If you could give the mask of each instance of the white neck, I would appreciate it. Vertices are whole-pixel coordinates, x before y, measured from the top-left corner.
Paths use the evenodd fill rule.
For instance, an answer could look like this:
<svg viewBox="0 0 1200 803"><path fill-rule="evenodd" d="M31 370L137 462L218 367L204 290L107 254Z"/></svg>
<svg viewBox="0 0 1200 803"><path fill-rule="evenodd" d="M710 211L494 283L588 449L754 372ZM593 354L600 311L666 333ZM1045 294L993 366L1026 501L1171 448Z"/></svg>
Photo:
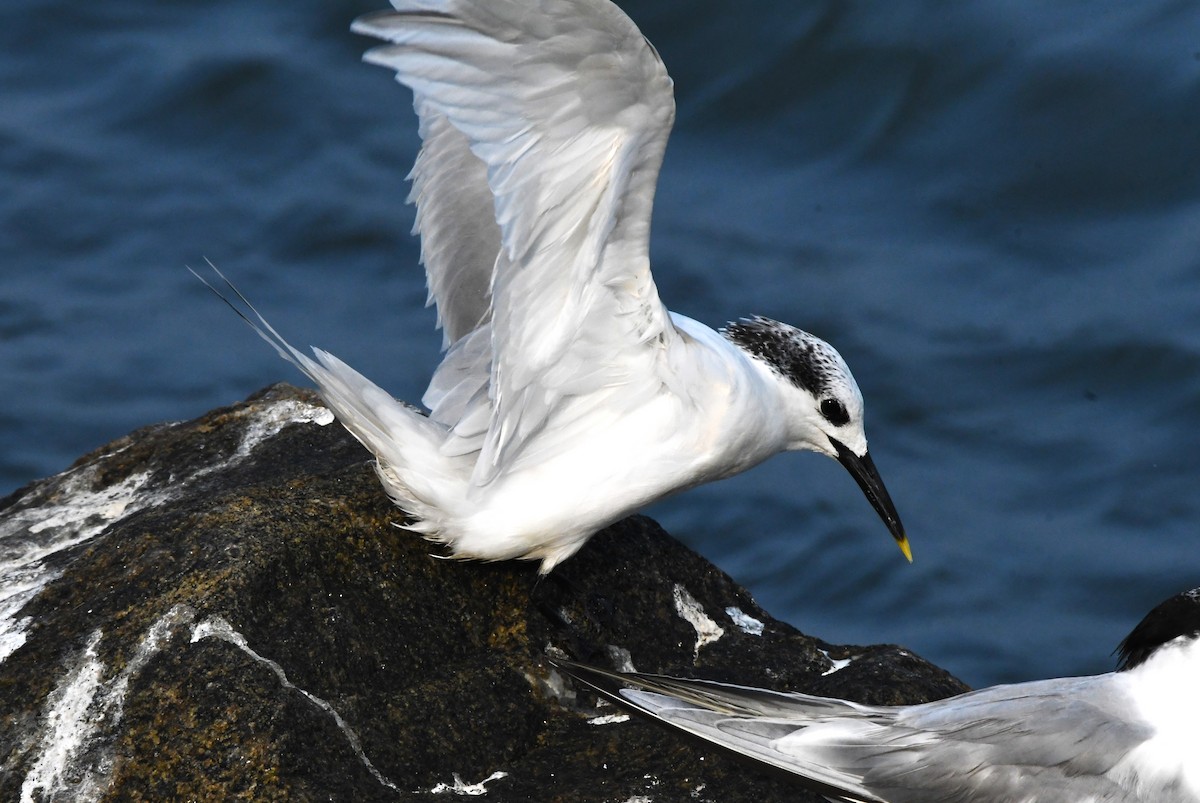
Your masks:
<svg viewBox="0 0 1200 803"><path fill-rule="evenodd" d="M1125 759L1121 770L1139 776L1139 785L1147 789L1168 788L1176 781L1196 799L1200 801L1200 739L1197 735L1197 725L1200 721L1200 639L1180 639L1160 648L1144 663L1121 674L1142 718L1154 731L1154 735Z"/></svg>

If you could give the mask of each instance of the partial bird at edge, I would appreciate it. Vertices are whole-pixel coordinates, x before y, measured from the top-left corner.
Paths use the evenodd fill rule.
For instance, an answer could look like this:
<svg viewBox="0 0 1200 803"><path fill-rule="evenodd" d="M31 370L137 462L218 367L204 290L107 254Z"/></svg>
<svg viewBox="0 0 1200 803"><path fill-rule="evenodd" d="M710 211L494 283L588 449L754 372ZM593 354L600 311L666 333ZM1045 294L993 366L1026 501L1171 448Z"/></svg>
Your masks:
<svg viewBox="0 0 1200 803"><path fill-rule="evenodd" d="M928 703L908 706L873 706L831 698L650 674L616 672L558 659L549 662L603 697L638 714L768 768L788 774L803 787L842 803L911 803L937 801L1056 803L1087 800L1132 803L1194 803L1200 799L1200 762L1196 762L1195 727L1200 718L1200 592L1200 588L1175 595L1154 608L1119 645L1119 670L1106 674L995 686Z"/></svg>

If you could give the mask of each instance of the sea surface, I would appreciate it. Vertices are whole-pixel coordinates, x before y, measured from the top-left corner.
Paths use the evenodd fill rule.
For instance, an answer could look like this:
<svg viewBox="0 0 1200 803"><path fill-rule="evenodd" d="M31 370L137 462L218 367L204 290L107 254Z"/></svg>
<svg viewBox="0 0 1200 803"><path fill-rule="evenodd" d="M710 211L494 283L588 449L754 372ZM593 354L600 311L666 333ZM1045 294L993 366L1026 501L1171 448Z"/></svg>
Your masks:
<svg viewBox="0 0 1200 803"><path fill-rule="evenodd" d="M678 118L659 186L651 253L660 294L669 307L714 326L753 313L788 321L830 340L849 362L865 395L871 450L911 535L916 562L908 566L850 477L831 460L812 454L781 455L743 476L678 495L648 512L745 586L774 615L835 643L901 643L975 685L1110 670L1115 644L1159 599L1200 584L1200 6L1193 2L853 2L629 0L622 5L657 47L676 81ZM65 468L78 456L147 423L191 418L280 380L306 384L185 270L211 258L295 344L324 346L403 399L418 401L440 351L426 297L405 182L418 142L409 92L359 57L369 42L348 32L351 20L382 5L378 0L29 2L0 8L0 495Z"/></svg>

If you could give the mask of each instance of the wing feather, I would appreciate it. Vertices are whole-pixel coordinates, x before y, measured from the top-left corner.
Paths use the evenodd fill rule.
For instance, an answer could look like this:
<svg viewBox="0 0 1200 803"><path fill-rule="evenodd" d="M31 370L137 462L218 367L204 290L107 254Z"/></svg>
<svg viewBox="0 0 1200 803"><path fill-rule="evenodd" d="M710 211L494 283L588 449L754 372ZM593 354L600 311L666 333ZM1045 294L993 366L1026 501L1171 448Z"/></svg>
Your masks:
<svg viewBox="0 0 1200 803"><path fill-rule="evenodd" d="M656 54L627 17L612 4L569 0L491 0L487 4L456 0L394 0L397 10L361 17L353 29L391 42L368 52L365 60L395 70L399 81L411 87L431 122L443 117L463 138L485 169L500 247L490 275L491 418L473 479L479 485L493 480L565 397L591 392L630 379L629 363L653 358L647 345L675 334L649 272L648 237L654 188L674 114L671 82ZM451 343L478 306L458 306L450 267L434 258L430 283ZM591 362L600 353L611 374L594 369L581 373L571 367ZM466 272L477 276L483 262L477 259Z"/></svg>
<svg viewBox="0 0 1200 803"><path fill-rule="evenodd" d="M689 680L637 673L618 673L555 659L554 664L614 702L698 738L777 770L792 774L806 787L833 800L845 803L889 803L862 785L861 778L835 767L809 761L798 767L795 758L778 750L774 743L780 738L795 732L800 713L810 708L815 722L838 722L855 713L887 715L889 709L873 708L846 701L770 691L707 681Z"/></svg>
<svg viewBox="0 0 1200 803"><path fill-rule="evenodd" d="M735 753L797 776L803 783L836 801L936 801L1023 800L1031 803L1083 799L1117 802L1141 799L1114 768L1153 733L1148 726L1127 718L1132 708L1117 674L1061 679L995 687L923 705L903 707L875 707L824 698L652 675L618 673L557 661L562 668L613 701Z"/></svg>
<svg viewBox="0 0 1200 803"><path fill-rule="evenodd" d="M421 237L421 259L426 270L430 304L436 304L439 325L443 331L443 347L447 349L486 320L490 303L491 274L500 246L500 230L495 220L492 195L487 183L486 165L470 150L467 138L449 123L447 118L416 95L414 100L422 146L410 176L413 185L408 199L418 207L413 233Z"/></svg>

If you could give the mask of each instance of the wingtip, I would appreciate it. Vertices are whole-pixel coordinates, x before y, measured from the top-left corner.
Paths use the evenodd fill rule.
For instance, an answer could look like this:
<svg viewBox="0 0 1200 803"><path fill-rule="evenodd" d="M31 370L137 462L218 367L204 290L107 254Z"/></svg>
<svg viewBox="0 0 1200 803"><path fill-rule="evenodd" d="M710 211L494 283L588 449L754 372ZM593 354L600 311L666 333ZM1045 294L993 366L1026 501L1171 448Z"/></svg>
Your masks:
<svg viewBox="0 0 1200 803"><path fill-rule="evenodd" d="M448 13L434 10L411 10L405 11L388 9L371 12L361 15L353 20L350 26L351 32L396 42L399 32L411 30L415 22L443 22L452 21L457 18Z"/></svg>
<svg viewBox="0 0 1200 803"><path fill-rule="evenodd" d="M350 26L351 32L358 34L384 38L383 33L392 26L384 24L388 19L398 16L397 12L390 10L381 10L367 13L354 18Z"/></svg>
<svg viewBox="0 0 1200 803"><path fill-rule="evenodd" d="M627 679L620 674L612 672L564 658L548 657L548 662L554 667L576 681L586 686L602 696L621 702L619 690L627 686Z"/></svg>

